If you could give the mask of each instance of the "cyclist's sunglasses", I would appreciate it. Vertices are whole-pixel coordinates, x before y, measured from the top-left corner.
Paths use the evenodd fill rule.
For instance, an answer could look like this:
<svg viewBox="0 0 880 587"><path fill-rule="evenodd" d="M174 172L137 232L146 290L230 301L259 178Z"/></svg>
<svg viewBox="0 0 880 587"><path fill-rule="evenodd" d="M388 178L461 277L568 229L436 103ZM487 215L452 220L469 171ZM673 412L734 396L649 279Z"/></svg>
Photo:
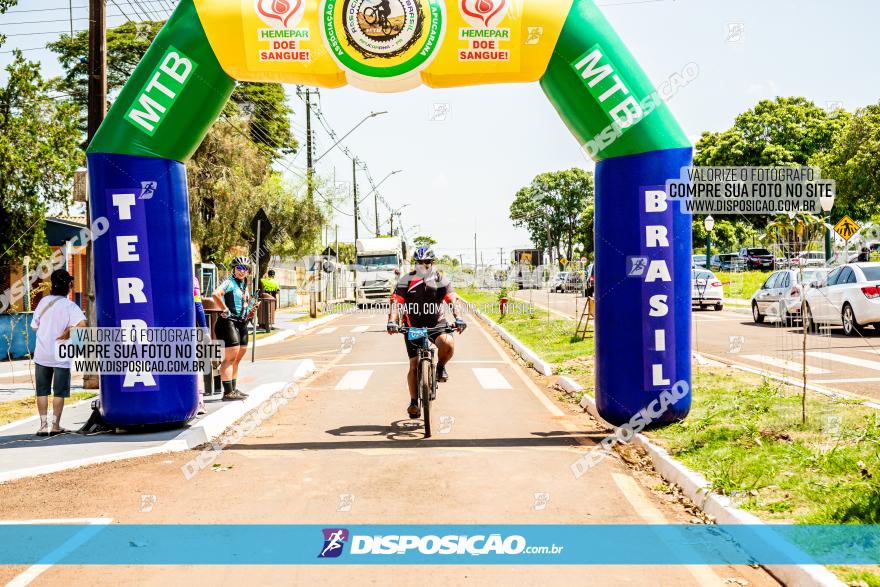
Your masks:
<svg viewBox="0 0 880 587"><path fill-rule="evenodd" d="M241 271L249 271L249 267L245 265L239 265L234 268L235 269Z"/></svg>
<svg viewBox="0 0 880 587"><path fill-rule="evenodd" d="M424 265L428 266L433 265L434 261L432 260L421 260L416 262L419 265Z"/></svg>

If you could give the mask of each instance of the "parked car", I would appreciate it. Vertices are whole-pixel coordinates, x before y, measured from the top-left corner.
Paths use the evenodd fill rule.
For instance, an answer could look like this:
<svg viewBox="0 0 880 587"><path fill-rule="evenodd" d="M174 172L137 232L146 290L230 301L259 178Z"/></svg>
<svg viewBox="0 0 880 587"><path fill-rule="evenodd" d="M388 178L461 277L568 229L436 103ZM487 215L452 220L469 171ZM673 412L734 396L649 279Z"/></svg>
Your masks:
<svg viewBox="0 0 880 587"><path fill-rule="evenodd" d="M692 305L704 309L708 306L714 307L715 311L721 311L723 308L724 297L722 284L712 271L706 270L694 270L692 273Z"/></svg>
<svg viewBox="0 0 880 587"><path fill-rule="evenodd" d="M706 268L706 255L692 255L692 268Z"/></svg>
<svg viewBox="0 0 880 587"><path fill-rule="evenodd" d="M802 251L791 259L791 267L824 267L826 264L825 254L821 252L812 251L814 252Z"/></svg>
<svg viewBox="0 0 880 587"><path fill-rule="evenodd" d="M770 251L765 248L742 248L737 255L744 260L746 268L752 270L771 270L775 269L775 257Z"/></svg>
<svg viewBox="0 0 880 587"><path fill-rule="evenodd" d="M785 269L791 267L791 260L788 258L783 256L781 257L776 257L775 262L775 269Z"/></svg>
<svg viewBox="0 0 880 587"><path fill-rule="evenodd" d="M754 294L751 299L752 316L755 323L763 323L766 317L770 317L788 324L800 318L803 290L813 287L827 275L828 270L821 268L798 270L782 270L772 273Z"/></svg>
<svg viewBox="0 0 880 587"><path fill-rule="evenodd" d="M585 282L584 272L580 271L576 271L572 272L569 272L563 285L562 291L565 293L573 293L583 291Z"/></svg>
<svg viewBox="0 0 880 587"><path fill-rule="evenodd" d="M880 330L880 261L871 263L852 263L833 269L817 286L806 291L806 313L804 317L804 328L811 330L822 324L842 326L845 334L849 336L860 335L865 326L872 325Z"/></svg>
<svg viewBox="0 0 880 587"><path fill-rule="evenodd" d="M562 292L564 289L564 285L569 274L569 271L559 271L554 277L550 284L550 291L555 292Z"/></svg>
<svg viewBox="0 0 880 587"><path fill-rule="evenodd" d="M709 269L717 269L721 271L742 271L745 267L745 261L735 253L727 253L723 254L715 255L712 257Z"/></svg>
<svg viewBox="0 0 880 587"><path fill-rule="evenodd" d="M590 263L585 272L584 297L594 297L595 291L595 275L594 264Z"/></svg>

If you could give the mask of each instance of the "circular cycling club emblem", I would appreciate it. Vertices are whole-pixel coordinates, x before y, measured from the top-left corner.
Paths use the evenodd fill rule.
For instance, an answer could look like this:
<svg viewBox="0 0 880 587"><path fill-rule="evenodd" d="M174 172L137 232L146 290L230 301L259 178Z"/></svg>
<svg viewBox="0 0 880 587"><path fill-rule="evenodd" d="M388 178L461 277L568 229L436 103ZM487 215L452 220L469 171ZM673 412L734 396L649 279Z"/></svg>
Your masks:
<svg viewBox="0 0 880 587"><path fill-rule="evenodd" d="M322 12L323 33L331 52L341 66L357 74L370 77L391 78L402 76L422 69L429 64L441 43L445 21L445 0L324 0Z"/></svg>

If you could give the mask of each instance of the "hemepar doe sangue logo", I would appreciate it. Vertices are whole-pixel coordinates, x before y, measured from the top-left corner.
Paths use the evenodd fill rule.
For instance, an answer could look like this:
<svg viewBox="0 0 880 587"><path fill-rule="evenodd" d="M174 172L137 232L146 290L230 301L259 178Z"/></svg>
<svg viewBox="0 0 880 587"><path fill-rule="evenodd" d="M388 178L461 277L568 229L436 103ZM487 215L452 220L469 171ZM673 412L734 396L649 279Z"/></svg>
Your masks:
<svg viewBox="0 0 880 587"><path fill-rule="evenodd" d="M322 11L322 24L324 36L333 55L340 65L354 73L374 78L393 78L421 70L429 64L441 44L444 24L445 4L444 0L324 0Z"/></svg>
<svg viewBox="0 0 880 587"><path fill-rule="evenodd" d="M509 8L509 0L460 0L460 7L463 18L473 27L495 28L503 20L507 13Z"/></svg>
<svg viewBox="0 0 880 587"><path fill-rule="evenodd" d="M304 0L255 0L257 13L260 17L268 26L284 28L295 28L299 23L303 16L305 5Z"/></svg>
<svg viewBox="0 0 880 587"><path fill-rule="evenodd" d="M258 56L260 62L310 62L312 55L307 45L311 35L309 28L297 28L304 16L306 5L306 0L254 0L254 7L258 16L269 28L260 28L257 32L257 39L259 43Z"/></svg>

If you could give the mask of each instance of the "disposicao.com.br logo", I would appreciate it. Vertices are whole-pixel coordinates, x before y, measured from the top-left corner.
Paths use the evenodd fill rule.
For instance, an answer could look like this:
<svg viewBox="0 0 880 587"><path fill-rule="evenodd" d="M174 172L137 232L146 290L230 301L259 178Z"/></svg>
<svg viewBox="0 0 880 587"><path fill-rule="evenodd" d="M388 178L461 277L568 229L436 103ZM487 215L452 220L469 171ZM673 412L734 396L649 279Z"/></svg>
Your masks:
<svg viewBox="0 0 880 587"><path fill-rule="evenodd" d="M344 544L348 541L350 555L469 555L473 556L490 555L530 555L540 554L553 555L560 554L564 547L555 544L544 546L529 546L523 536L519 535L502 536L501 534L477 535L353 535L349 537L348 529L324 529L324 546L319 558L336 558L342 553Z"/></svg>

